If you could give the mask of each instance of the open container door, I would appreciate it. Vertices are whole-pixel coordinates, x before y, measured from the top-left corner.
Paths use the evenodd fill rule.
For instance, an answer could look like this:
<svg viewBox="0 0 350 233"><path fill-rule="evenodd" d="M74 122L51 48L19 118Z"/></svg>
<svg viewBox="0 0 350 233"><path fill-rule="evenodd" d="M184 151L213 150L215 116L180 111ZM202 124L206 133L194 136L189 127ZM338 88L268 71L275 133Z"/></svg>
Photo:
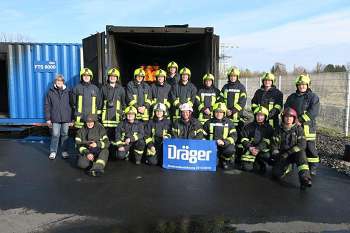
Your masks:
<svg viewBox="0 0 350 233"><path fill-rule="evenodd" d="M96 85L102 85L104 82L104 77L105 71L104 73L105 55L105 33L103 32L101 33L97 33L88 37L83 39L82 41L83 45L83 53L84 67L90 68L93 72L94 76L94 78L92 82Z"/></svg>

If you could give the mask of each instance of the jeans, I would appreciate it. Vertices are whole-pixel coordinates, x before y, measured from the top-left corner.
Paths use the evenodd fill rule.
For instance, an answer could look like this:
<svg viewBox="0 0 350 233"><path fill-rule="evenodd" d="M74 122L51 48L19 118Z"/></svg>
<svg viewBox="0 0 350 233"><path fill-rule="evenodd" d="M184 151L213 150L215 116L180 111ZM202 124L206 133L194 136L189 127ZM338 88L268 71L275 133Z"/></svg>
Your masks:
<svg viewBox="0 0 350 233"><path fill-rule="evenodd" d="M68 147L67 143L68 141L68 137L69 123L52 123L52 128L51 132L52 136L51 135L50 153L54 152L57 153L58 145L61 136L61 146L62 152L63 152L67 151Z"/></svg>

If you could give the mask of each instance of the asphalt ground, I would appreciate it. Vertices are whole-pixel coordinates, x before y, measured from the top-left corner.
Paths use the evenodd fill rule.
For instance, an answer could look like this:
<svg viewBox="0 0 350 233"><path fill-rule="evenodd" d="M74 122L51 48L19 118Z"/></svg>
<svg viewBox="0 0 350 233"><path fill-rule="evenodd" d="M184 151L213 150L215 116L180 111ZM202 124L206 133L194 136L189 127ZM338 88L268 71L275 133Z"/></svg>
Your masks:
<svg viewBox="0 0 350 233"><path fill-rule="evenodd" d="M48 139L35 138L24 140L0 140L0 232L52 232L56 233L129 232L238 232L350 232L350 178L322 165L313 181L313 187L304 191L300 190L296 171L282 182L273 181L269 170L265 175L244 172L235 169L227 171L220 169L216 172L195 172L166 170L159 167L151 167L145 164L138 166L126 161L110 161L107 165L104 176L98 178L89 176L83 171L75 167L76 157L73 153L68 160L64 160L58 155L54 161L48 160ZM71 153L75 149L71 145Z"/></svg>

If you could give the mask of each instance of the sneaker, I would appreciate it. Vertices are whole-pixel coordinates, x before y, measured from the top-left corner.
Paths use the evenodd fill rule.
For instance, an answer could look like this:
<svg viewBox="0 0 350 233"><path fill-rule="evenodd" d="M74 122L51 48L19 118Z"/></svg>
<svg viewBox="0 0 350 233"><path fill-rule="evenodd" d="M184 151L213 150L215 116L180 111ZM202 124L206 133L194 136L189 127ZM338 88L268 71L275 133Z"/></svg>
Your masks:
<svg viewBox="0 0 350 233"><path fill-rule="evenodd" d="M62 152L62 157L63 159L67 159L69 156L68 152Z"/></svg>
<svg viewBox="0 0 350 233"><path fill-rule="evenodd" d="M56 156L56 152L51 152L49 156L49 159L54 160Z"/></svg>

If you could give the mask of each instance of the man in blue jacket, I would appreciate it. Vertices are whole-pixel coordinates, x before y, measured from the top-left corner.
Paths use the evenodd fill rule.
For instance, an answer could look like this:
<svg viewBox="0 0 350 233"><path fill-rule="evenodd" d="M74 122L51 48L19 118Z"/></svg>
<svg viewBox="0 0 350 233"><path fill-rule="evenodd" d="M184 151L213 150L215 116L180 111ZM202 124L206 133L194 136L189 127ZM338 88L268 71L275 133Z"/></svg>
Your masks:
<svg viewBox="0 0 350 233"><path fill-rule="evenodd" d="M53 85L49 90L46 97L45 102L45 114L46 122L52 130L52 134L50 148L50 152L49 159L55 159L57 153L59 141L61 136L61 143L62 157L67 159L69 155L67 151L67 143L69 126L72 124L72 112L70 104L70 91L68 87L64 83L65 81L63 75L58 74L55 79Z"/></svg>

